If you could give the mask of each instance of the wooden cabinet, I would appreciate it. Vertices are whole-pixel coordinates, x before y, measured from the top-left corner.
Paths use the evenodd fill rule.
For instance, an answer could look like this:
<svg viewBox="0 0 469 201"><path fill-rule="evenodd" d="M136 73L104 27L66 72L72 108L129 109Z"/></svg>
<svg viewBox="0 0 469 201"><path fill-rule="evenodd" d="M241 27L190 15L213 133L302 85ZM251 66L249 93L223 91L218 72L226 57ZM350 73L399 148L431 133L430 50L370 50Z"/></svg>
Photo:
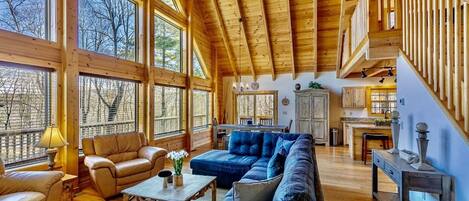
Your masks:
<svg viewBox="0 0 469 201"><path fill-rule="evenodd" d="M342 93L342 107L345 108L365 108L366 106L366 88L364 87L344 87Z"/></svg>
<svg viewBox="0 0 469 201"><path fill-rule="evenodd" d="M307 89L305 90L295 91L296 97L296 108L295 106L296 114L296 118L295 122L296 126L296 133L309 133L313 135L316 143L324 144L329 145L329 93L327 90L315 89Z"/></svg>

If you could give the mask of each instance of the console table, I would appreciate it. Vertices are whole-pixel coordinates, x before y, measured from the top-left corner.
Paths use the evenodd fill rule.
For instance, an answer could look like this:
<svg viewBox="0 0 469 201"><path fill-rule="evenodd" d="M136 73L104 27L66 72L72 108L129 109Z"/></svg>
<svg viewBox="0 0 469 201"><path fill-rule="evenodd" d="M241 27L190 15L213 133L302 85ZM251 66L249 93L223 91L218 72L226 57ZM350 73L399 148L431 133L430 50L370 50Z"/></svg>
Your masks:
<svg viewBox="0 0 469 201"><path fill-rule="evenodd" d="M384 150L373 150L372 184L372 192L373 198L379 201L384 200L392 200L409 201L409 191L415 191L433 193L439 195L441 201L451 201L451 177L437 170L432 172L428 171L418 171L413 168L405 161L397 155L391 154ZM380 169L396 183L398 187L399 193L378 192L378 168Z"/></svg>

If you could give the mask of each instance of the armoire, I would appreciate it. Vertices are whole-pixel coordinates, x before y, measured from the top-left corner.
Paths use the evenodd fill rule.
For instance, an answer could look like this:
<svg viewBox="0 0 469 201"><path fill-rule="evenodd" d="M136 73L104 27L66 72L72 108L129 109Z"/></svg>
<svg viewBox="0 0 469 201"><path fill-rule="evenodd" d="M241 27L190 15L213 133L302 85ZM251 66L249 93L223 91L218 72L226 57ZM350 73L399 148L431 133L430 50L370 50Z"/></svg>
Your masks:
<svg viewBox="0 0 469 201"><path fill-rule="evenodd" d="M295 90L295 111L296 115L295 119L296 131L298 133L308 133L314 136L315 142L317 144L322 144L329 145L329 91L324 89L307 89L303 90Z"/></svg>

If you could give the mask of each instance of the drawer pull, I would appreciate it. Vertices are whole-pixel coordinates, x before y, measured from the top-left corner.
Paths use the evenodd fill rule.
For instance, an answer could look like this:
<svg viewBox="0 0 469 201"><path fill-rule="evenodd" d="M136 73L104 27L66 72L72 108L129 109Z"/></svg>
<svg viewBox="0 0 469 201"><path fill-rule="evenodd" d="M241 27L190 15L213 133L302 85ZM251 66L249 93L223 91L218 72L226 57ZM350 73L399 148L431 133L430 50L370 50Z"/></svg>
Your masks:
<svg viewBox="0 0 469 201"><path fill-rule="evenodd" d="M375 160L379 163L380 163L380 160L379 159Z"/></svg>
<svg viewBox="0 0 469 201"><path fill-rule="evenodd" d="M394 174L392 170L389 170L389 172L392 176Z"/></svg>

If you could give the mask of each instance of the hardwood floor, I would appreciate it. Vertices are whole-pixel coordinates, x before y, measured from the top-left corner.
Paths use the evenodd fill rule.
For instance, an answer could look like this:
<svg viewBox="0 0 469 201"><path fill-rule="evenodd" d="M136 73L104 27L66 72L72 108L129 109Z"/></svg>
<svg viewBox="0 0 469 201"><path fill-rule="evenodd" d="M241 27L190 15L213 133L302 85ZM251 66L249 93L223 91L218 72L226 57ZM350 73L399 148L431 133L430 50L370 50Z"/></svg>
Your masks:
<svg viewBox="0 0 469 201"><path fill-rule="evenodd" d="M319 168L319 172L325 198L326 201L341 201L345 200L350 201L371 201L371 165L365 165L360 161L354 161L349 157L347 148L343 147L326 147L317 145L316 152ZM90 187L81 192L75 197L74 201L100 201L104 200ZM396 192L396 186L381 171L379 177L380 181L379 186L379 190ZM208 145L191 152L185 163L184 168L184 172L191 172L187 162L192 158L209 150ZM167 168L171 168L169 161L166 165Z"/></svg>

